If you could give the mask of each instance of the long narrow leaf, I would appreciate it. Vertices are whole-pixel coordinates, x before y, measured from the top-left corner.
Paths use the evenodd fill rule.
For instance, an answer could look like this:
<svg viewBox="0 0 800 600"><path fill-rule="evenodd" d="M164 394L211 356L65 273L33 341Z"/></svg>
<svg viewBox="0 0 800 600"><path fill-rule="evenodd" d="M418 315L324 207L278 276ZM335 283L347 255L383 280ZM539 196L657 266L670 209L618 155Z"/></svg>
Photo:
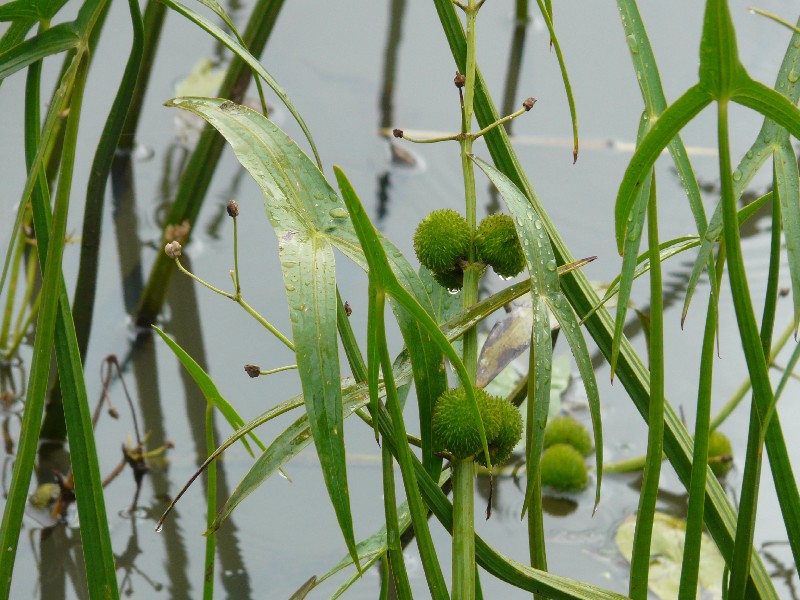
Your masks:
<svg viewBox="0 0 800 600"><path fill-rule="evenodd" d="M197 384L205 399L217 408L235 431L240 428L246 423L231 404L223 397L210 377L194 359L187 353L173 340L157 326L153 325L152 327L175 355L192 378ZM263 451L265 447L255 434L250 433L251 438ZM250 455L254 455L246 439L242 436L241 440Z"/></svg>
<svg viewBox="0 0 800 600"><path fill-rule="evenodd" d="M73 23L62 23L39 34L35 37L25 41L0 54L0 83L7 77L31 64L51 55L75 49L81 41L80 35Z"/></svg>

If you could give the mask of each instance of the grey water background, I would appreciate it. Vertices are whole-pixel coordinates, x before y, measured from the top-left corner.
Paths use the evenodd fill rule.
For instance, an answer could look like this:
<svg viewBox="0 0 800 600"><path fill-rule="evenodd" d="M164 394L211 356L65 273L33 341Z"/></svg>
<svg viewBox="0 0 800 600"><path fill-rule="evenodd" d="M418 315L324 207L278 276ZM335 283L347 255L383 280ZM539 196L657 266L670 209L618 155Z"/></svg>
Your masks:
<svg viewBox="0 0 800 600"><path fill-rule="evenodd" d="M100 362L111 352L120 358L150 448L171 440L177 447L146 476L137 513L127 514L134 486L126 472L105 491L122 593L139 598L198 598L202 592L206 492L198 480L159 534L154 531L156 519L205 456L203 425L205 400L161 340L133 329L129 315L160 244L163 219L186 148L175 137L176 110L162 107L199 59L221 56L213 40L177 14L169 14L146 99L130 172L116 171L107 191L98 300L85 369L91 399L100 397ZM280 81L311 128L329 176L332 164L342 165L378 227L410 257L415 224L434 207L464 208L458 145L395 146L415 162L396 161L380 128L450 132L459 128L458 98L452 83L455 68L431 3L327 1L286 2L261 62ZM555 55L548 50L548 34L533 5L525 35L515 107L530 95L539 99L533 111L513 123L517 152L545 207L576 257L598 255L585 271L592 280L610 282L620 268L613 235L613 205L640 115L641 99L614 3L558 2L554 16L576 96L582 148L577 164L572 164L569 115ZM309 577L327 572L345 553L312 446L287 466L292 483L276 476L240 505L219 534L216 586L218 598L289 598ZM300 391L292 371L251 381L241 367L253 362L265 369L295 362L289 352L233 304L175 274L160 324L206 367L222 393L247 420ZM232 228L223 208L230 197L240 202L240 270L245 298L282 331L290 330L273 234L263 210L260 190L226 149L186 251L186 267L226 290L232 265ZM545 519L550 570L625 593L628 568L612 539L619 524L637 509L638 476L607 476L598 513L592 518L592 488L565 501L552 501ZM30 510L20 541L12 598L85 598L77 523L45 531L40 515ZM692 430L706 285L702 284L683 332L678 323L693 252L665 263L667 398L683 411ZM114 3L89 78L68 230L79 236L82 197L93 152L128 51L130 35L126 6ZM669 102L696 81L702 3L640 3ZM346 424L349 481L357 538L370 536L383 522L380 455L369 428L351 419ZM25 78L19 73L3 84L0 102L1 243L5 246L24 177L21 113ZM764 466L755 541L783 598L797 597L798 581L769 473ZM753 76L772 86L789 37L788 30L746 11L746 3L732 2L742 60ZM608 462L643 454L647 430L619 384L610 385L607 365L597 360ZM480 11L478 60L497 104L502 101L515 27L512 3L492 0ZM479 533L503 554L527 561L526 526L519 519L525 480L499 478L492 520L477 523ZM714 380L714 413L730 397L746 373L729 296L722 295L720 353ZM693 222L677 177L666 158L658 165L661 237L667 239L692 232ZM684 134L699 180L710 185L705 204L711 211L717 174L714 113L706 110ZM767 271L769 219L764 214L745 230L744 246L756 310L760 311ZM338 255L337 270L343 294L353 308L352 323L363 342L366 328L366 278L359 268ZM103 474L114 468L133 425L124 408L119 422L102 417L97 432ZM722 427L734 442L734 469L727 478L727 491L736 502L744 456L748 413L744 403ZM791 426L800 416L798 381L791 381L779 409L795 470L800 469L797 435ZM226 452L220 475L220 502L232 491L252 461L238 444ZM759 129L761 117L734 107L733 158L743 155ZM685 491L666 462L659 508L679 516L685 513ZM529 598L484 573L481 579L485 598ZM376 598L380 575L372 569L346 594L348 598ZM407 552L410 579L419 598L429 595L413 544ZM564 399L564 406L588 423L580 382L574 380ZM268 443L298 416L291 413L257 430ZM439 525L432 526L442 564L449 565L449 538ZM784 0L758 5L793 20L796 2ZM67 248L64 266L67 281L75 283L78 245ZM300 130L278 106L274 119L304 146ZM791 299L778 302L777 332L791 319ZM345 580L340 574L310 595L327 598ZM487 182L478 179L479 205L483 211L492 201ZM647 286L644 279L634 288L634 301L647 310ZM752 184L759 194L768 189L769 167ZM490 273L485 284L490 291L507 285ZM248 7L233 6L234 19L242 26ZM231 428L217 419L217 440L227 438ZM125 406L118 381L111 391L117 405ZM644 353L643 336L633 326L634 344ZM54 78L60 62L51 60L44 71ZM4 482L10 474L11 457L3 457ZM485 502L485 490L478 486L478 513ZM785 364L794 342L776 360ZM785 262L780 285L790 285ZM393 336L392 350L400 351L399 335ZM475 152L489 156L480 142ZM410 402L408 423L416 419Z"/></svg>

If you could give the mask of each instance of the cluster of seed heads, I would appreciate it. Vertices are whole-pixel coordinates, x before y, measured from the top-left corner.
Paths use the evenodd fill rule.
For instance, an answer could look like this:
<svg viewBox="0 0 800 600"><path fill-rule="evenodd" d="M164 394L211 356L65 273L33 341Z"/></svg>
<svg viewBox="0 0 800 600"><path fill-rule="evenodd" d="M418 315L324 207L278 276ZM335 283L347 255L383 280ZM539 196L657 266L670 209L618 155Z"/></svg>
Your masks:
<svg viewBox="0 0 800 600"><path fill-rule="evenodd" d="M514 277L525 268L525 257L512 218L503 214L490 215L480 223L473 239L469 226L464 218L453 209L441 209L432 212L423 219L418 226L414 236L414 248L420 263L430 270L438 283L447 289L456 290L463 288L463 275L465 268L469 266L469 258L471 246L474 242L477 259L481 268L487 265L491 265L497 274L505 278Z"/></svg>

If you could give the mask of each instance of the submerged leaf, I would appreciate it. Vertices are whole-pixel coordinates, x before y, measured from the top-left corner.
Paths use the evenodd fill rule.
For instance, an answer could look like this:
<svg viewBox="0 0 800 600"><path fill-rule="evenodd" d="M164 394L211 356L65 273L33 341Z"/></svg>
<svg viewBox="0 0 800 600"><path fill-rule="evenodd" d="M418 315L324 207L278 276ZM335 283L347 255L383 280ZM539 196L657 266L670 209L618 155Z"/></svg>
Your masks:
<svg viewBox="0 0 800 600"><path fill-rule="evenodd" d="M680 582L686 524L684 520L656 511L653 526L649 578L649 590L662 600L671 600L678 597ZM707 533L703 533L701 543L699 581L699 587L704 593L704 598L722 598L721 584L725 561ZM635 527L635 516L631 516L622 523L616 533L615 538L616 546L629 563L631 559Z"/></svg>

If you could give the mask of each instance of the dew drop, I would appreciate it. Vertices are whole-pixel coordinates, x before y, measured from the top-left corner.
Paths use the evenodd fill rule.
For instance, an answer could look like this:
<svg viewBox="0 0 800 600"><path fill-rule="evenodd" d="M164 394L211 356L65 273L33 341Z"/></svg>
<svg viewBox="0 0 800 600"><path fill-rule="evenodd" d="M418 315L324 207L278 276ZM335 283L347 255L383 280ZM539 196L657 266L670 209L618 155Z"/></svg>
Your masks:
<svg viewBox="0 0 800 600"><path fill-rule="evenodd" d="M638 41L634 35L627 35L627 42L629 46L631 53L636 54L639 50Z"/></svg>
<svg viewBox="0 0 800 600"><path fill-rule="evenodd" d="M800 71L794 70L794 69L787 75L787 80L788 78L789 82L794 83L798 82L799 79L800 81Z"/></svg>
<svg viewBox="0 0 800 600"><path fill-rule="evenodd" d="M504 276L498 275L501 280L504 281L508 281L514 278L512 277L514 276Z"/></svg>
<svg viewBox="0 0 800 600"><path fill-rule="evenodd" d="M295 291L295 286L289 283L288 282L285 286L286 290L289 292Z"/></svg>
<svg viewBox="0 0 800 600"><path fill-rule="evenodd" d="M555 271L557 266L556 262L554 259L550 259L546 264L546 266L547 270L551 271Z"/></svg>
<svg viewBox="0 0 800 600"><path fill-rule="evenodd" d="M749 159L752 159L754 155L752 150L751 150L746 153L746 157Z"/></svg>
<svg viewBox="0 0 800 600"><path fill-rule="evenodd" d="M450 295L456 295L461 291L458 289L452 288L447 290Z"/></svg>
<svg viewBox="0 0 800 600"><path fill-rule="evenodd" d="M518 217L517 219L517 223L521 226L523 225L523 221L521 217Z"/></svg>
<svg viewBox="0 0 800 600"><path fill-rule="evenodd" d="M330 216L335 219L341 219L348 218L349 215L346 209L341 207L336 207L329 211Z"/></svg>
<svg viewBox="0 0 800 600"><path fill-rule="evenodd" d="M534 227L538 230L540 230L541 229L543 225L541 221L540 220L536 220L535 222L534 220Z"/></svg>
<svg viewBox="0 0 800 600"><path fill-rule="evenodd" d="M740 181L742 177L742 173L740 169L736 169L733 173L732 176L733 180L738 182L739 181Z"/></svg>

